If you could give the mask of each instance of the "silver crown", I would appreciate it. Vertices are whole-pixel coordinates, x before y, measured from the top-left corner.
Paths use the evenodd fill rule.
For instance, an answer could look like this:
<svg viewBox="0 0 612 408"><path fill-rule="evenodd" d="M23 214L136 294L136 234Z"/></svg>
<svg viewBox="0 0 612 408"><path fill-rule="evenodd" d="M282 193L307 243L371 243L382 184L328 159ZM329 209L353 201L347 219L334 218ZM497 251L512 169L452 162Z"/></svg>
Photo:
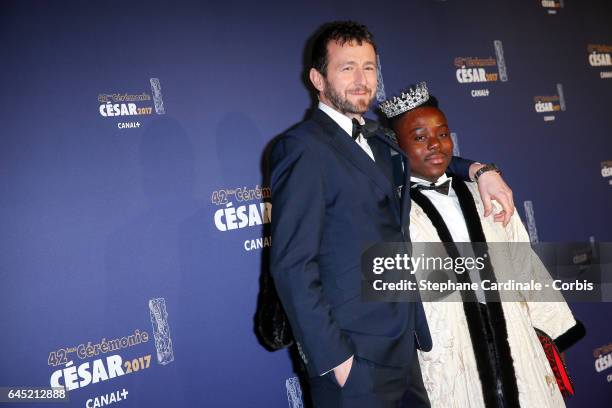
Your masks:
<svg viewBox="0 0 612 408"><path fill-rule="evenodd" d="M429 99L429 95L426 82L420 82L413 88L409 88L401 92L401 94L385 101L380 104L379 106L383 113L389 118L394 117L419 106L424 103Z"/></svg>

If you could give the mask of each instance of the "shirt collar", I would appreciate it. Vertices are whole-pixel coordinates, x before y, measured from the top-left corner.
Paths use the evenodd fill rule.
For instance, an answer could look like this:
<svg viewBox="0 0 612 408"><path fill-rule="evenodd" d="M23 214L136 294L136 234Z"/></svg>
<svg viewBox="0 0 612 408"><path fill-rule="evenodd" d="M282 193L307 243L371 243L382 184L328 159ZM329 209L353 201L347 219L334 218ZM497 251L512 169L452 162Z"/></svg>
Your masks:
<svg viewBox="0 0 612 408"><path fill-rule="evenodd" d="M334 121L350 136L352 136L352 131L353 127L352 123L352 119L339 112L331 107L320 101L318 102L318 108L328 115ZM365 122L365 121L362 116L359 121L362 126Z"/></svg>

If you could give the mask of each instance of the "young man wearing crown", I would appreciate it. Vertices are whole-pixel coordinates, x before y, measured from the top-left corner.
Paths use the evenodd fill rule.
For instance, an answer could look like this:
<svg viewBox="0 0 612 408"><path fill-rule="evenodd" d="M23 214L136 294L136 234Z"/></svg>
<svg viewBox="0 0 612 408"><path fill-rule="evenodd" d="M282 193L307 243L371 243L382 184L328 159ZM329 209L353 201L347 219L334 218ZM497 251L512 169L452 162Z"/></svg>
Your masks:
<svg viewBox="0 0 612 408"><path fill-rule="evenodd" d="M512 292L513 297L493 291L477 291L454 292L436 301L424 301L423 305L432 337L433 349L418 352L423 380L432 407L534 407L551 408L564 406L563 398L548 360L534 328L544 331L562 348L569 346L581 331L560 293ZM493 222L484 216L484 206L474 184L465 182L448 170L453 150L453 143L446 118L434 98L430 97L424 82L381 104L381 109L390 120L399 144L409 158L411 177L410 195L412 202L410 217L410 236L413 244L420 243L431 248L441 241L449 257L488 251L483 270L457 274L459 282L479 283L484 276L493 282L519 278L526 282L530 279L540 282L551 280L546 270L529 245L529 236L516 212L506 226ZM482 245L463 244L472 242L493 242L484 249ZM522 301L501 302L505 298Z"/></svg>
<svg viewBox="0 0 612 408"><path fill-rule="evenodd" d="M319 103L310 116L278 138L270 153L270 183L274 213L271 224L273 243L270 254L270 270L280 298L289 320L299 353L308 372L311 397L316 407L396 407L407 388L411 370L419 370L414 357L416 347L426 350L432 346L421 303L364 302L361 298L360 256L367 246L377 242L407 242L410 205L408 194L400 200L394 180L392 154L399 154L399 147L363 117L371 105L377 86L376 50L372 35L365 26L352 22L335 22L323 26L313 44L309 79L318 95ZM484 202L491 208L491 197L502 203L504 211L495 215L495 220L507 222L513 212L512 194L499 174L471 161L455 158L451 166L466 180L481 172L479 184Z"/></svg>

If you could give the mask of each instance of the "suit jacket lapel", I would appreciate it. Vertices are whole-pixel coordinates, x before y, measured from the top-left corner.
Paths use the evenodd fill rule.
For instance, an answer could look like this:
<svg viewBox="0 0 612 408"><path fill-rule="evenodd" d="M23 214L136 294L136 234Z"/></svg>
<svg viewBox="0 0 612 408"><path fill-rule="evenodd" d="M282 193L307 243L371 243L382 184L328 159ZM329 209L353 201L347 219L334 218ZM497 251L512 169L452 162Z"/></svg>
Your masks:
<svg viewBox="0 0 612 408"><path fill-rule="evenodd" d="M369 138L368 142L371 148L375 158L375 163L392 184L395 185L392 164L392 156L389 148L386 144L382 143L376 138Z"/></svg>
<svg viewBox="0 0 612 408"><path fill-rule="evenodd" d="M396 192L395 188L393 187L390 168L390 163L382 163L389 160L389 152L385 158L383 146L372 147L377 143L370 143L376 158L378 154L381 159L381 166L377 165L363 150L355 141L351 139L341 127L326 114L317 108L313 113L313 119L326 130L326 132L330 137L331 144L358 169L376 183L390 198L399 218L400 214ZM389 173L385 174L386 170Z"/></svg>
<svg viewBox="0 0 612 408"><path fill-rule="evenodd" d="M407 224L409 217L411 201L410 200L410 167L408 158L398 145L390 140L382 134L376 134L371 139L375 139L385 144L397 154L393 155L393 174L397 185L398 181L401 188L400 216L402 225Z"/></svg>

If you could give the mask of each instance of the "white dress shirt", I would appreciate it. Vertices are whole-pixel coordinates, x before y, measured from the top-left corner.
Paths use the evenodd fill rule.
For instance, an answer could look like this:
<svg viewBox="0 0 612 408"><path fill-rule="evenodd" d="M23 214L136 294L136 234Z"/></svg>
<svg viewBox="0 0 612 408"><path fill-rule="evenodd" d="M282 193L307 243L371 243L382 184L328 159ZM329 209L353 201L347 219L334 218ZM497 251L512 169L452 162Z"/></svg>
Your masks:
<svg viewBox="0 0 612 408"><path fill-rule="evenodd" d="M441 194L433 190L421 190L421 193L429 199L441 215L452 237L454 242L470 242L470 239L466 223L456 193L453 188L451 183L448 195ZM421 185L430 186L432 182L411 175L411 183L416 183ZM449 180L449 177L444 173L434 184L438 186Z"/></svg>
<svg viewBox="0 0 612 408"><path fill-rule="evenodd" d="M339 112L322 102L319 102L318 107L321 110L325 113L333 120L352 138L352 130L353 128L352 119ZM357 143L372 160L375 160L372 150L367 141L361 133L355 140ZM358 121L361 125L365 124L365 120L361 116Z"/></svg>

